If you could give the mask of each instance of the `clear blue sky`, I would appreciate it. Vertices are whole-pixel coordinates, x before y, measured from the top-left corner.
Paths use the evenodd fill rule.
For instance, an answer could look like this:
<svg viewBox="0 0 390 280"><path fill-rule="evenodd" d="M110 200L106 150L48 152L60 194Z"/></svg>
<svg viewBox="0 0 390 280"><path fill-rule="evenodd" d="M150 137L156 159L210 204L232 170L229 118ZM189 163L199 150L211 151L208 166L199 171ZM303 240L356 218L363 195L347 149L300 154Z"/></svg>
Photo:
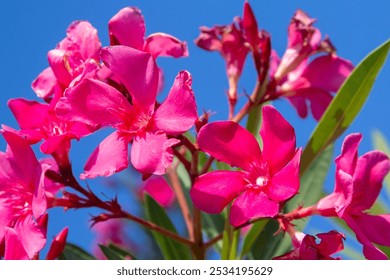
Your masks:
<svg viewBox="0 0 390 280"><path fill-rule="evenodd" d="M188 42L190 57L180 60L160 59L159 64L164 70L168 89L177 73L184 68L193 74L193 86L196 96L199 112L204 109L214 111L213 120L225 119L227 115L227 106L225 96L227 85L224 69L224 62L218 54L206 52L196 47L192 42L198 35L199 25L229 24L234 16L242 14L243 1L229 0L209 1L205 0L191 1L174 0L168 1L125 1L121 0L113 1L94 0L28 1L15 0L4 2L0 11L0 32L1 36L0 53L0 123L18 128L6 103L9 98L20 97L37 100L30 86L32 81L47 65L46 53L64 37L67 26L74 20L88 20L97 28L103 45L108 45L107 24L109 19L122 8L126 6L137 6L142 10L146 22L147 34L155 32L166 32ZM341 1L281 1L255 1L250 1L260 26L271 33L273 48L282 56L286 46L288 23L295 10L300 8L318 20L316 26L321 30L323 35L329 35L336 47L339 55L352 61L355 65L367 54L390 37L390 4L387 0L375 1L353 0ZM379 129L390 139L389 121L390 117L390 62L388 61L382 71L368 100L361 113L346 133L361 132L365 135L360 149L361 153L372 149L370 134L375 129ZM69 213L59 220L50 220L49 239L67 223L72 223L69 240L88 248L90 239L86 222L89 218L88 211L79 211L79 214ZM298 118L296 113L286 101L278 101L273 103L296 128L299 145L303 146L316 123L311 118L304 120ZM85 161L90 153L109 131L102 131L95 137L91 137L74 145L72 156L76 173L80 173ZM255 79L252 63L248 60L239 88L240 92L251 92ZM5 150L5 142L0 138L0 149ZM336 149L338 154L341 141L339 140ZM332 179L328 182L328 188L332 188ZM96 182L90 181L92 187Z"/></svg>

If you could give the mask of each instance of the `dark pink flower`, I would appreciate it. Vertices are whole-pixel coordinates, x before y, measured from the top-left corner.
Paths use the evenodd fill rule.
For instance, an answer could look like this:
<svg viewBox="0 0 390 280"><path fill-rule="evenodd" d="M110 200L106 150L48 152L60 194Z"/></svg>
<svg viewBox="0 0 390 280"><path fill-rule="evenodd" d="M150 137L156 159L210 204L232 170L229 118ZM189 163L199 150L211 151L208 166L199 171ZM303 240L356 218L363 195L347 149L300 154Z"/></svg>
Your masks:
<svg viewBox="0 0 390 280"><path fill-rule="evenodd" d="M94 77L100 66L99 52L101 48L101 43L98 37L96 29L87 21L75 21L67 29L67 36L58 44L56 48L48 52L49 67L43 70L33 82L32 87L38 97L47 98L51 96L55 91L57 86L61 91L76 83L85 77Z"/></svg>
<svg viewBox="0 0 390 280"><path fill-rule="evenodd" d="M334 192L322 199L317 203L315 211L324 216L334 216L343 219L355 233L358 240L363 246L363 252L366 258L371 259L387 259L386 255L372 244L374 243L386 246L390 246L390 214L374 215L367 214L367 210L373 205L379 194L381 189L383 180L390 169L390 161L385 153L378 151L371 151L358 158L358 146L362 138L361 134L351 134L345 138L340 156L336 158L336 182Z"/></svg>
<svg viewBox="0 0 390 280"><path fill-rule="evenodd" d="M67 121L57 117L51 105L40 103L19 98L9 100L8 105L13 113L21 129L18 133L28 140L30 144L37 143L43 139L44 141L41 146L41 151L46 154L52 154L58 164L64 167L70 164L68 156L72 139L79 139L93 132L96 128L80 122Z"/></svg>
<svg viewBox="0 0 390 280"><path fill-rule="evenodd" d="M34 154L28 143L17 135L11 132L2 130L2 134L8 144L6 152L0 152L0 244L5 239L5 258L11 259L18 258L27 258L32 259L44 246L46 242L46 228L40 225L39 222L44 216L47 206L44 186L45 172L50 167L46 165L41 166Z"/></svg>
<svg viewBox="0 0 390 280"><path fill-rule="evenodd" d="M185 56L188 56L188 51L186 43L170 35L163 33L156 33L149 35L145 40L145 32L146 28L143 16L138 8L134 7L126 7L122 9L114 16L110 19L109 24L110 45L122 45L134 48L138 50L148 52L155 58L162 56L167 56L177 58Z"/></svg>
<svg viewBox="0 0 390 280"><path fill-rule="evenodd" d="M155 107L159 76L159 72L154 59L150 54L125 46L113 46L102 50L101 57L110 70L117 76L124 85L130 96L125 97L121 92L107 84L96 80L86 79L75 87L68 89L66 96L59 101L56 110L57 114L71 121L81 122L93 126L112 126L117 130L106 138L93 153L86 164L82 178L92 178L98 176L109 176L114 173L122 170L128 166L128 144L132 141L131 160L134 167L143 174L164 174L166 168L171 164L173 157L172 146L178 143L178 139L167 137L179 135L191 128L197 119L197 112L193 92L191 88L192 80L190 75L187 71L183 71L178 74L166 100L159 107Z"/></svg>
<svg viewBox="0 0 390 280"><path fill-rule="evenodd" d="M330 93L336 93L344 81L353 70L353 66L351 62L336 56L334 48L328 37L321 41L321 34L319 30L312 25L316 21L299 9L292 18L288 31L288 44L287 49L280 61L277 55L274 51L271 56L271 70L270 68L271 82L267 94L273 99L283 96L294 106L300 117L305 118L308 114L308 105L315 119L319 120L334 96ZM319 53L326 53L326 55L315 58L313 61L309 62L309 57Z"/></svg>
<svg viewBox="0 0 390 280"><path fill-rule="evenodd" d="M208 213L220 213L231 201L230 221L233 226L240 226L251 220L266 217L273 217L278 213L281 204L296 194L299 188L299 165L301 149L297 150L294 129L280 114L273 106L265 106L262 111L263 117L263 124L260 132L263 142L263 152L260 148L254 136L248 131L236 123L228 121L216 122L205 125L198 134L198 142L199 148L217 159L242 169L237 171L215 171L207 173L197 178L193 187L190 192L191 197L196 207Z"/></svg>
<svg viewBox="0 0 390 280"><path fill-rule="evenodd" d="M294 236L292 236L294 249L284 255L273 258L275 260L330 260L341 259L332 257L330 256L344 249L343 240L345 237L344 235L336 231L331 231L329 232L315 235L321 240L319 244L316 241L316 237L311 235L300 233L302 232L295 232Z"/></svg>

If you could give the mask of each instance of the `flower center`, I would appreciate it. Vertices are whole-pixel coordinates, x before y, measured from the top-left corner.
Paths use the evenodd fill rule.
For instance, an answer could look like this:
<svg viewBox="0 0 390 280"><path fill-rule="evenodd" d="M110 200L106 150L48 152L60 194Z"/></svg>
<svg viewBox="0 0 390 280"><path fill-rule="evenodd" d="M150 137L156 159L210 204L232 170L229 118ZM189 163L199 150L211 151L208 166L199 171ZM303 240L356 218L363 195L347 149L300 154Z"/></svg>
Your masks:
<svg viewBox="0 0 390 280"><path fill-rule="evenodd" d="M249 188L257 190L263 190L268 187L269 181L269 175L268 164L265 162L258 162L253 164L248 174L246 179L247 183L247 188Z"/></svg>
<svg viewBox="0 0 390 280"><path fill-rule="evenodd" d="M260 187L263 187L267 185L268 183L268 178L265 176L261 176L257 178L256 181L256 185Z"/></svg>

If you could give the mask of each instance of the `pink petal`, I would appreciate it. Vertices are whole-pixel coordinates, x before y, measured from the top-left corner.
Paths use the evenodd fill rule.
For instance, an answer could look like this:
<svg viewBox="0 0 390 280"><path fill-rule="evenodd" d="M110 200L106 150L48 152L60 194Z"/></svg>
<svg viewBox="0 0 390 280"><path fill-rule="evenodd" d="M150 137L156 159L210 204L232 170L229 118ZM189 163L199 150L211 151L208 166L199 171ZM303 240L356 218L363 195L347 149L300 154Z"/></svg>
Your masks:
<svg viewBox="0 0 390 280"><path fill-rule="evenodd" d="M205 50L210 51L221 51L222 49L222 43L218 37L220 34L220 30L224 30L225 26L221 27L216 27L210 28L203 26L199 28L201 32L197 39L195 39L195 44L199 47Z"/></svg>
<svg viewBox="0 0 390 280"><path fill-rule="evenodd" d="M90 79L84 79L81 83L74 87L70 88L66 91L66 96L60 99L55 108L57 115L68 120L80 122L90 125L114 125L121 122L120 112L130 111L132 107L125 97L118 91L114 88L103 82Z"/></svg>
<svg viewBox="0 0 390 280"><path fill-rule="evenodd" d="M306 118L308 114L307 104L306 103L306 99L302 97L298 96L291 96L287 97L288 100L293 106L296 110L298 114L301 118Z"/></svg>
<svg viewBox="0 0 390 280"><path fill-rule="evenodd" d="M244 4L243 19L242 25L245 32L245 34L249 43L253 48L257 48L259 44L259 40L260 40L258 33L258 26L257 21L254 14L249 2L246 1Z"/></svg>
<svg viewBox="0 0 390 280"><path fill-rule="evenodd" d="M165 133L160 132L154 133L147 133L143 136L136 136L134 139L131 151L131 161L134 167L140 172L144 174L153 174L160 175L165 174L166 168L170 166L173 160L173 155L172 146L180 142L178 140L173 138L169 139L166 137Z"/></svg>
<svg viewBox="0 0 390 280"><path fill-rule="evenodd" d="M249 170L252 163L260 160L261 156L261 151L255 137L248 131L237 123L229 121L220 121L207 124L199 131L197 140L199 147L202 151L207 152L218 160L225 162L233 166L239 167L245 170Z"/></svg>
<svg viewBox="0 0 390 280"><path fill-rule="evenodd" d="M73 134L69 132L65 132L64 134L51 136L43 142L40 148L43 154L51 154L64 148L70 149L70 140L76 138Z"/></svg>
<svg viewBox="0 0 390 280"><path fill-rule="evenodd" d="M5 230L6 234L5 235L5 246L6 244L4 259L7 260L28 260L29 258L22 244L16 231L12 228L7 227Z"/></svg>
<svg viewBox="0 0 390 280"><path fill-rule="evenodd" d="M48 165L44 165L42 170L39 182L36 186L35 184L35 189L33 194L32 207L32 212L35 220L38 220L43 216L47 209L47 202L45 192L45 187L44 183L46 178L45 173L50 168Z"/></svg>
<svg viewBox="0 0 390 280"><path fill-rule="evenodd" d="M35 101L26 100L21 98L11 99L8 101L8 105L15 117L21 129L41 129L45 125L48 114L49 106L46 104L42 104Z"/></svg>
<svg viewBox="0 0 390 280"><path fill-rule="evenodd" d="M188 50L186 42L181 41L175 37L164 33L155 33L148 36L146 40L145 45L144 51L150 53L155 59L159 56L165 56L177 58L182 57L188 56Z"/></svg>
<svg viewBox="0 0 390 280"><path fill-rule="evenodd" d="M266 194L262 192L251 190L247 190L242 194L233 202L230 213L230 223L236 227L244 224L252 220L268 217L274 217L278 213L279 209L279 204L273 201L269 200Z"/></svg>
<svg viewBox="0 0 390 280"><path fill-rule="evenodd" d="M317 237L321 239L321 241L317 246L318 251L320 251L321 255L328 256L329 256L338 252L344 249L343 239L344 240L345 239L345 235L339 232L335 231L331 231L326 233L317 234Z"/></svg>
<svg viewBox="0 0 390 280"><path fill-rule="evenodd" d="M198 177L190 191L191 198L195 206L201 210L210 214L215 214L219 213L235 198L245 189L246 182L245 181L245 173L240 171L213 171Z"/></svg>
<svg viewBox="0 0 390 280"><path fill-rule="evenodd" d="M358 147L362 139L362 135L358 133L353 133L355 134L350 134L346 136L343 142L341 151L341 155L336 158L335 161L337 168L342 170L352 176L355 171L357 161L358 157Z"/></svg>
<svg viewBox="0 0 390 280"><path fill-rule="evenodd" d="M277 201L284 201L292 197L298 192L300 184L299 171L299 167L301 152L300 148L296 153L293 159L281 170L273 176L271 183L269 187L266 192L270 199Z"/></svg>
<svg viewBox="0 0 390 280"><path fill-rule="evenodd" d="M6 153L8 157L12 162L13 173L11 174L13 178L18 178L23 184L25 186L32 188L39 184L40 179L42 170L40 165L37 159L28 142L10 131L2 130L3 135L8 144Z"/></svg>
<svg viewBox="0 0 390 280"><path fill-rule="evenodd" d="M344 81L349 75L353 69L353 66L351 62L347 60L341 58L330 54L325 56L318 57L311 62L306 68L303 74L302 73L302 78L306 79L311 85L311 86L326 90L326 91L337 92L340 87Z"/></svg>
<svg viewBox="0 0 390 280"><path fill-rule="evenodd" d="M331 102L333 97L332 96L329 92L316 88L308 88L307 91L308 93L310 90L310 94L307 95L307 97L310 102L310 106L312 114L315 120L319 121L327 108Z"/></svg>
<svg viewBox="0 0 390 280"><path fill-rule="evenodd" d="M151 197L163 207L167 207L171 206L175 198L175 195L172 189L165 179L161 176L154 176L145 181L145 182L143 186L143 190L148 193Z"/></svg>
<svg viewBox="0 0 390 280"><path fill-rule="evenodd" d="M348 216L347 215L344 219L348 226L353 230L356 235L357 239L363 246L363 253L366 258L372 260L386 260L388 259L386 255L383 252L373 245L366 235L363 228L361 228L359 224L356 223L354 219Z"/></svg>
<svg viewBox="0 0 390 280"><path fill-rule="evenodd" d="M32 83L32 88L37 95L37 96L41 98L45 98L49 97L54 93L54 89L57 83L57 80L51 68L49 67L42 71Z"/></svg>
<svg viewBox="0 0 390 280"><path fill-rule="evenodd" d="M390 214L376 215L371 215L363 213L358 216L354 216L354 221L358 226L364 233L368 240L379 245L390 246Z"/></svg>
<svg viewBox="0 0 390 280"><path fill-rule="evenodd" d="M98 37L97 31L89 22L85 21L75 21L67 28L67 39L73 44L72 48L77 47L77 54L81 55L84 61L85 60L92 58L98 59L98 55L101 48L101 43ZM62 47L60 42L60 48Z"/></svg>
<svg viewBox="0 0 390 280"><path fill-rule="evenodd" d="M133 104L143 107L147 110L152 111L156 100L157 89L159 80L159 70L153 58L150 54L124 46L114 46L107 48L103 48L101 52L101 57L107 66L119 79L123 83L133 99Z"/></svg>
<svg viewBox="0 0 390 280"><path fill-rule="evenodd" d="M167 98L156 111L154 117L154 123L158 130L162 130L170 135L177 135L186 131L192 127L197 119L197 110L193 91L191 87L192 81L191 75L186 71L181 71L176 78Z"/></svg>
<svg viewBox="0 0 390 280"><path fill-rule="evenodd" d="M31 215L27 215L27 216L19 218L14 228L17 233L22 244L26 252L30 259L34 257L45 245L46 241L46 237L44 233L44 229L37 225Z"/></svg>
<svg viewBox="0 0 390 280"><path fill-rule="evenodd" d="M380 193L382 187L382 183L385 177L388 173L390 169L390 161L386 154L382 152L378 151L372 151L365 154L358 159L354 175L353 177L354 181L354 190L353 205L355 209L361 209L362 211L368 209L373 205Z"/></svg>
<svg viewBox="0 0 390 280"><path fill-rule="evenodd" d="M273 106L267 105L262 108L263 122L260 132L263 142L263 156L264 160L268 161L271 175L275 174L279 171L292 159L295 154L296 146L295 132L294 129Z"/></svg>
<svg viewBox="0 0 390 280"><path fill-rule="evenodd" d="M0 245L3 241L3 239L6 233L6 227L10 226L11 223L14 218L14 214L12 208L7 205L8 196L4 193L4 198L1 192L0 194ZM1 180L0 183L3 187L5 185L4 184Z"/></svg>
<svg viewBox="0 0 390 280"><path fill-rule="evenodd" d="M110 19L109 24L110 45L123 45L131 47L139 50L143 50L144 46L145 26L144 19L139 9L135 7L125 7Z"/></svg>
<svg viewBox="0 0 390 280"><path fill-rule="evenodd" d="M65 52L64 50L56 49L48 51L48 58L50 66L57 80L62 86L66 88L72 80L72 76L71 75L65 66L64 60Z"/></svg>
<svg viewBox="0 0 390 280"><path fill-rule="evenodd" d="M80 179L93 178L100 176L109 176L124 169L128 166L128 140L121 136L119 132L114 132L104 139L99 145L93 152L86 163L84 168L85 172L80 175Z"/></svg>

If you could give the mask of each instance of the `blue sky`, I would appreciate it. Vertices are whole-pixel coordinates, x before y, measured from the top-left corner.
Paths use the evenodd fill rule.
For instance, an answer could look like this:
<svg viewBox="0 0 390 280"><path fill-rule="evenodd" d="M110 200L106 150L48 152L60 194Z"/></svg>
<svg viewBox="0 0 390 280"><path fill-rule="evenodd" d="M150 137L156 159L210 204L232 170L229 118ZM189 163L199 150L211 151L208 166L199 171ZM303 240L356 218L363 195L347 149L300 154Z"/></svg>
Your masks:
<svg viewBox="0 0 390 280"><path fill-rule="evenodd" d="M47 65L46 54L64 37L67 26L74 20L88 20L97 28L103 45L108 45L107 24L109 19L125 6L137 6L142 10L146 22L147 34L158 32L166 32L188 42L190 57L183 59L159 59L158 63L164 69L167 91L179 70L186 69L193 75L193 86L196 96L199 112L205 109L215 112L212 119L225 119L227 115L227 105L225 95L227 85L222 58L216 53L205 52L194 45L193 41L198 35L200 25L230 24L234 16L242 14L243 1L231 0L207 1L208 0L188 1L173 0L169 1L105 1L101 0L21 1L16 0L3 3L0 12L0 32L1 36L0 55L1 66L0 71L0 123L18 128L6 103L9 98L21 97L38 100L31 89L31 82ZM261 29L265 29L271 33L272 45L281 57L285 49L287 40L287 27L293 13L299 8L318 20L316 26L321 30L323 35L329 35L337 49L339 56L351 60L355 65L371 51L390 37L390 4L387 0L369 1L360 0L356 1L281 1L250 1ZM371 132L377 128L390 140L389 120L390 116L390 62L387 62L377 80L367 103L353 124L345 133L362 132L364 138L360 148L361 154L372 149ZM67 223L72 223L69 240L88 248L90 239L86 222L89 218L88 211L81 211L62 215L61 221L53 219L50 226L49 239ZM315 124L312 118L301 120L286 101L277 101L273 103L294 126L297 133L298 145L304 146ZM73 145L72 158L76 174L81 172L84 163L90 153L109 131L107 130ZM239 86L239 92L251 92L254 85L255 79L252 62L248 61ZM5 142L0 138L0 149L5 150ZM101 184L102 180L88 182L92 185ZM335 150L339 153L341 141L339 139ZM332 189L332 180L327 180L328 188ZM63 212L55 209L55 213Z"/></svg>

